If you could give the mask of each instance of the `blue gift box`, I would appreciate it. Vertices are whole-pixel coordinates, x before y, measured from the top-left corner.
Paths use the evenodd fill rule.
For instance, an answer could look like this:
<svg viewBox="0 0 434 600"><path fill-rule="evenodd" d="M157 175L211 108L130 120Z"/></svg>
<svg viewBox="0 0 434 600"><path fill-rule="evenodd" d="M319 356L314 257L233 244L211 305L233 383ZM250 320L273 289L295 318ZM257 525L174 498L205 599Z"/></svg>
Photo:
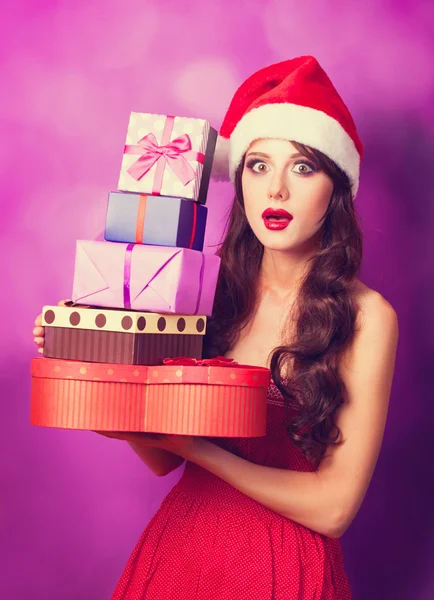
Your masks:
<svg viewBox="0 0 434 600"><path fill-rule="evenodd" d="M118 192L110 192L109 196L104 239L108 241L172 247L187 248L202 251L203 247L207 214L207 207L190 200L180 198L146 195L134 193Z"/></svg>

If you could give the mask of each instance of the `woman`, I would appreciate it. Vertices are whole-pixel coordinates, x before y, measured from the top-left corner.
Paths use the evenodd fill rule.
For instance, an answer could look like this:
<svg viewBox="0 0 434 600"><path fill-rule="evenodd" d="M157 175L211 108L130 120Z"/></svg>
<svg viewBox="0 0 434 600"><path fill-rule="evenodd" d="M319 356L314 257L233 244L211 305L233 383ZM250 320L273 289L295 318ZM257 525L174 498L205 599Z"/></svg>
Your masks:
<svg viewBox="0 0 434 600"><path fill-rule="evenodd" d="M108 434L126 441L157 475L165 475L187 460L185 471L143 533L114 592L113 599L288 600L351 599L339 538L351 524L364 498L376 464L385 427L398 337L397 315L382 296L357 279L363 247L353 205L363 148L349 111L317 61L311 57L301 57L268 67L252 75L236 92L221 129L217 166L225 157L236 191L225 238L219 251L222 261L213 314L205 340L205 356L226 355L241 363L271 367L273 380L268 391L267 436L253 439L206 439L183 436L154 436L147 434ZM38 316L34 341L43 346L43 333Z"/></svg>

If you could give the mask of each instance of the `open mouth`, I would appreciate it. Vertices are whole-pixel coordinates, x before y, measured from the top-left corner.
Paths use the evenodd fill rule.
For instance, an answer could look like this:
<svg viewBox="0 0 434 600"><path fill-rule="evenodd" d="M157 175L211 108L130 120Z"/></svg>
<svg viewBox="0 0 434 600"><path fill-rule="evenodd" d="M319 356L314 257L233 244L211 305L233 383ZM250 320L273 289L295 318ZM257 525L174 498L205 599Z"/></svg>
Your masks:
<svg viewBox="0 0 434 600"><path fill-rule="evenodd" d="M280 230L286 228L289 224L293 218L291 214L286 211L282 209L273 209L269 208L264 211L262 215L263 220L265 225L267 229L272 230Z"/></svg>
<svg viewBox="0 0 434 600"><path fill-rule="evenodd" d="M268 221L269 221L276 220L274 221L290 220L289 217L287 217L276 215L269 215L264 218Z"/></svg>
<svg viewBox="0 0 434 600"><path fill-rule="evenodd" d="M285 210L281 209L274 209L268 208L263 212L262 217L264 219L269 220L267 221L274 220L280 221L285 220L292 220L292 215Z"/></svg>

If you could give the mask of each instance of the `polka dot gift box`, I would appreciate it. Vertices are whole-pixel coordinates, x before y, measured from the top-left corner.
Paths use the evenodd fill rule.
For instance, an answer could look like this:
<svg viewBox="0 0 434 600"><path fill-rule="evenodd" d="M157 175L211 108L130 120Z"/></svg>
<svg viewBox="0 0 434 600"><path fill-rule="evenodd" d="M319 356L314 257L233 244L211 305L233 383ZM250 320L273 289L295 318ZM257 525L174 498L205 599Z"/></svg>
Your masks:
<svg viewBox="0 0 434 600"><path fill-rule="evenodd" d="M181 356L199 359L202 357L202 343L206 325L206 317L202 316L169 315L165 314L86 307L81 307L69 302L70 306L44 306L42 313L42 324L45 328L44 356L50 358L69 359L105 363L141 365L160 365L166 357Z"/></svg>
<svg viewBox="0 0 434 600"><path fill-rule="evenodd" d="M158 432L217 437L258 437L266 434L266 396L270 378L270 369L240 365L229 359L218 357L210 360L178 359L166 359L163 365L157 367L107 364L35 358L32 362L31 424L39 426L106 431L133 431Z"/></svg>
<svg viewBox="0 0 434 600"><path fill-rule="evenodd" d="M119 190L160 196L179 197L196 201L201 204L205 204L206 200L217 137L217 131L210 126L209 122L203 119L143 113L131 112L118 185Z"/></svg>

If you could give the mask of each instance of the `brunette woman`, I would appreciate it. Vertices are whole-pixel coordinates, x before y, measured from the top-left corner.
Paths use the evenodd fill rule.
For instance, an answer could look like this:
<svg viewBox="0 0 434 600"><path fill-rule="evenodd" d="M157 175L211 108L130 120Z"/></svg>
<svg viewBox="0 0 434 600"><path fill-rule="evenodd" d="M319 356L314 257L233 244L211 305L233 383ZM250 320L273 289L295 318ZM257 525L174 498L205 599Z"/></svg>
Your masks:
<svg viewBox="0 0 434 600"><path fill-rule="evenodd" d="M354 207L363 148L352 117L327 75L313 57L301 57L264 68L250 77L236 92L221 129L217 166L226 165L235 188L235 197L221 249L221 268L213 314L205 338L205 356L226 355L241 363L271 367L272 381L268 393L267 436L253 439L206 439L183 436L158 437L147 434L109 434L126 441L157 475L164 475L186 461L184 473L144 531L125 568L114 593L113 600L349 600L351 595L339 539L357 514L372 477L383 437L393 376L398 335L397 314L387 300L361 282L358 275L362 259L362 238ZM44 344L40 318L36 319L36 343Z"/></svg>

